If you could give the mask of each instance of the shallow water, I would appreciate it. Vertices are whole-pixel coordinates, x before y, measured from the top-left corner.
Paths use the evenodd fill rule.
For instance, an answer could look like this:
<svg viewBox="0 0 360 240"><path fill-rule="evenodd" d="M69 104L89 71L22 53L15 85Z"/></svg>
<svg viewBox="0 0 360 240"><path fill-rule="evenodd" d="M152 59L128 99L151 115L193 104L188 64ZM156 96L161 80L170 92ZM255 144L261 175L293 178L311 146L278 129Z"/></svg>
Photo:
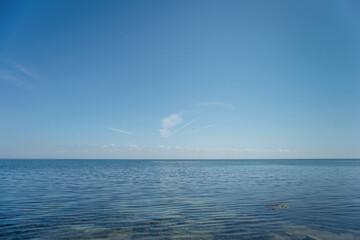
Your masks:
<svg viewBox="0 0 360 240"><path fill-rule="evenodd" d="M0 239L204 239L315 239L360 239L360 160L218 160L182 161L156 161L146 160L141 162L132 160L0 160Z"/></svg>

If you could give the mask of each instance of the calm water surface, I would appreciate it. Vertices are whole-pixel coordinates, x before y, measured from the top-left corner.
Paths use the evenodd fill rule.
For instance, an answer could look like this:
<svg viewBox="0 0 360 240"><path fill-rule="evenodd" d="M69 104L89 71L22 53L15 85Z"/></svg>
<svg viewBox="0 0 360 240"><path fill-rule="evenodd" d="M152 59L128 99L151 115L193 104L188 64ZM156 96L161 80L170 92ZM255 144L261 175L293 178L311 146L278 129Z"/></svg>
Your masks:
<svg viewBox="0 0 360 240"><path fill-rule="evenodd" d="M147 160L140 163L133 160L0 160L0 239L204 239L299 239L303 240L316 239L360 239L360 160L202 160L193 162L183 161L155 161Z"/></svg>

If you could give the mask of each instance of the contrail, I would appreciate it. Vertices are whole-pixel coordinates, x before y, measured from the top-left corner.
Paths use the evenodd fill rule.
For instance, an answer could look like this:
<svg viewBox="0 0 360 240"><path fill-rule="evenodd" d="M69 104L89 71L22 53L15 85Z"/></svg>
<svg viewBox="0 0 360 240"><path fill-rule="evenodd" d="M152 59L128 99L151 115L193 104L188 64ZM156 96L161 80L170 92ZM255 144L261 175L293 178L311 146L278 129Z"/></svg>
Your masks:
<svg viewBox="0 0 360 240"><path fill-rule="evenodd" d="M184 128L188 126L198 119L199 118L196 118L192 120L182 126L175 130L172 134L173 135Z"/></svg>
<svg viewBox="0 0 360 240"><path fill-rule="evenodd" d="M112 128L108 127L108 129L118 132L128 135L132 135L133 133L123 130Z"/></svg>
<svg viewBox="0 0 360 240"><path fill-rule="evenodd" d="M219 123L210 124L199 128L186 133L184 134L189 134L197 132L207 128L213 127L222 123L223 122L219 122Z"/></svg>

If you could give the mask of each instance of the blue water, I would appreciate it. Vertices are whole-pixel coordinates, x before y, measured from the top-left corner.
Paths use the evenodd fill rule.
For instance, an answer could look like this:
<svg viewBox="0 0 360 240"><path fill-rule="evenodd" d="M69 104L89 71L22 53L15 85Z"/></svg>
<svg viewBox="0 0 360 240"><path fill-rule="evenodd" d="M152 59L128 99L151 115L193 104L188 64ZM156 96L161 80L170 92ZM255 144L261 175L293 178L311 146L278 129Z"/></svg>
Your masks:
<svg viewBox="0 0 360 240"><path fill-rule="evenodd" d="M141 162L132 160L0 160L0 239L204 239L312 239L316 237L320 239L360 239L360 160L238 160L156 161L146 160Z"/></svg>

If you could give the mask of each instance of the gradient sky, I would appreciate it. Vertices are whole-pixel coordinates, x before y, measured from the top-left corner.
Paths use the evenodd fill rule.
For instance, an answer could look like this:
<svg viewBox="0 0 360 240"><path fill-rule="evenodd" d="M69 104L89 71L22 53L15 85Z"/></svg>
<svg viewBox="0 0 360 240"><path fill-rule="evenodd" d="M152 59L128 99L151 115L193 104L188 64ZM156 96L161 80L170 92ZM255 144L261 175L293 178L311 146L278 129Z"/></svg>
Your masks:
<svg viewBox="0 0 360 240"><path fill-rule="evenodd" d="M329 158L360 158L360 1L301 1L207 1L58 1L2 0L0 4L0 158Z"/></svg>

